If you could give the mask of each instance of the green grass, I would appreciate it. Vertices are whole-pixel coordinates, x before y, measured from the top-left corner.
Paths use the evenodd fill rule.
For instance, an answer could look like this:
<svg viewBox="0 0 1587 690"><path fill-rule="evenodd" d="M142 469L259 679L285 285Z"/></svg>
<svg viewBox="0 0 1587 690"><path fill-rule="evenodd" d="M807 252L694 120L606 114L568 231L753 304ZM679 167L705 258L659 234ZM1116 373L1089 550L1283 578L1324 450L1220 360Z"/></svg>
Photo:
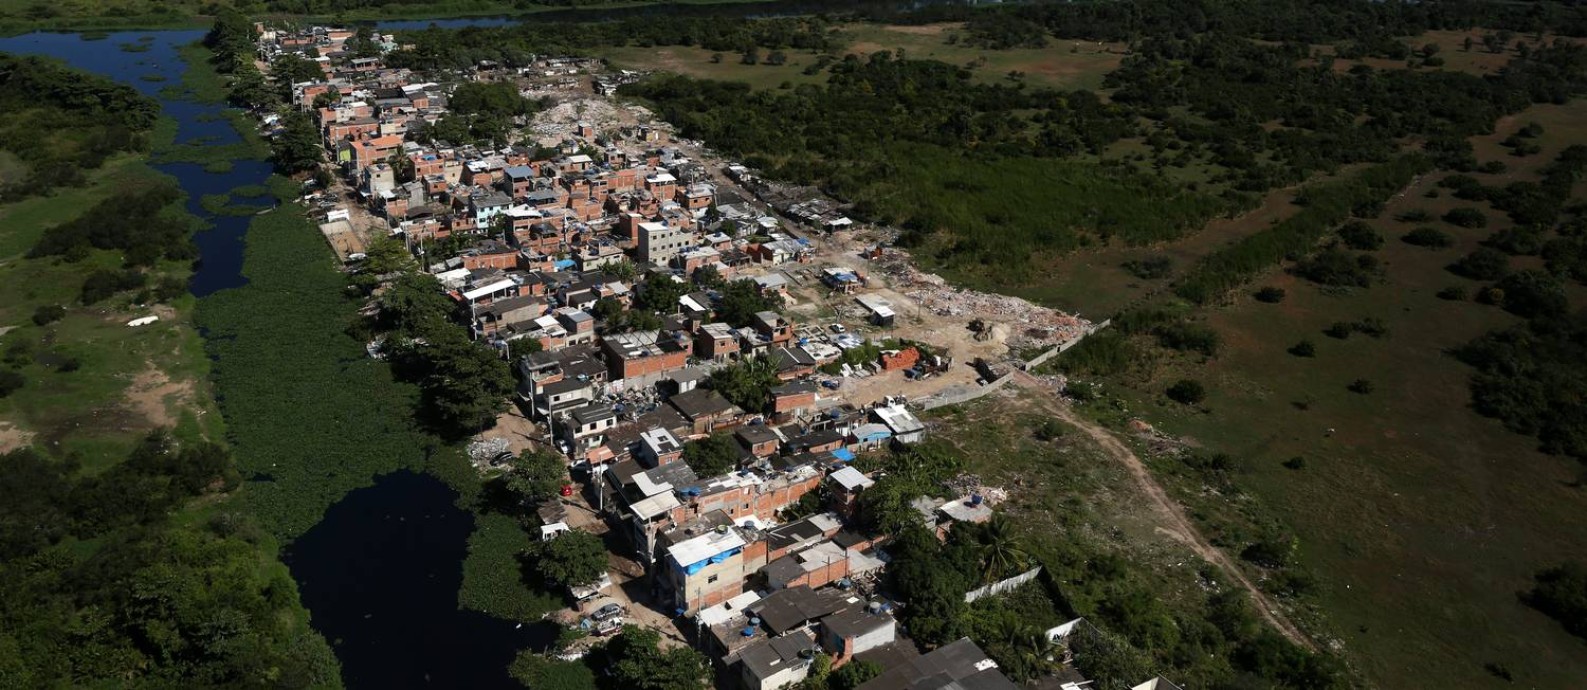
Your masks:
<svg viewBox="0 0 1587 690"><path fill-rule="evenodd" d="M1570 687L1587 674L1587 656L1580 642L1515 598L1538 568L1587 552L1587 493L1567 485L1580 475L1577 462L1535 452L1532 440L1505 431L1497 421L1479 417L1466 407L1469 369L1443 352L1515 319L1493 307L1437 299L1433 294L1447 285L1477 286L1443 269L1509 220L1494 212L1489 230L1446 229L1457 238L1456 247L1432 252L1397 240L1415 224L1391 220L1397 213L1420 208L1438 215L1464 201L1422 196L1440 176L1428 175L1396 199L1375 225L1389 240L1378 255L1386 264L1386 281L1368 289L1324 291L1274 270L1252 284L1285 287L1288 297L1278 305L1258 303L1243 293L1232 306L1205 312L1205 320L1223 336L1224 350L1206 362L1161 353L1145 373L1111 382L1118 406L1092 405L1115 423L1137 415L1200 446L1233 454L1242 469L1236 482L1270 508L1300 538L1302 562L1322 581L1318 599L1352 660L1380 687L1507 687L1482 669L1488 661L1503 664L1527 687ZM1545 153L1525 159L1505 158L1513 168L1500 179L1526 179L1566 143L1582 140L1582 103L1539 107L1502 124L1497 134L1475 141L1481 161L1508 132L1533 119L1545 123ZM1208 496L1202 486L1181 476L1171 484L1214 537L1238 539L1240 505ZM1392 331L1385 340L1357 334L1342 342L1321 334L1330 323L1365 318L1383 319ZM1209 399L1195 408L1167 402L1160 393L1181 376L1205 382ZM1316 358L1298 358L1284 351L1302 337L1316 343ZM1359 377L1376 384L1370 395L1351 393L1345 387ZM1282 462L1297 455L1307 460L1303 470L1286 469ZM1157 460L1158 476L1173 476L1172 468Z"/></svg>
<svg viewBox="0 0 1587 690"><path fill-rule="evenodd" d="M845 46L838 54L865 55L882 50L902 52L909 58L937 60L969 68L976 79L985 82L1003 81L1012 70L1024 73L1027 84L1064 89L1101 89L1104 74L1116 68L1123 56L1123 46L1112 44L1075 46L1057 42L1040 49L986 50L963 45L949 45L944 41L957 25L936 25L916 27L855 23L842 29ZM777 88L784 84L824 83L825 71L810 76L803 71L818 61L819 52L788 50L785 65L743 64L736 52L717 53L703 48L682 46L624 46L603 48L597 53L619 68L673 72L697 78L744 82L757 89ZM760 52L763 59L769 51Z"/></svg>
<svg viewBox="0 0 1587 690"><path fill-rule="evenodd" d="M970 68L977 79L990 82L1005 79L1010 72L1023 72L1025 81L1033 85L1070 90L1078 89L1101 90L1105 74L1118 68L1127 47L1121 44L1049 40L1047 47L989 50L960 43L950 45L947 41L950 35L961 33L958 24L943 24L920 26L899 26L872 24L861 24L849 27L844 31L850 42L847 52L863 55L882 50L901 52L909 58L936 60Z"/></svg>
<svg viewBox="0 0 1587 690"><path fill-rule="evenodd" d="M0 326L16 327L3 341L28 341L47 363L59 357L73 357L81 362L80 370L62 373L35 360L21 369L29 384L0 402L0 418L34 434L34 442L56 453L77 453L92 473L122 458L131 444L156 424L149 413L179 421L185 412L189 423L176 425L184 438L220 436L220 418L202 383L209 369L197 334L190 322L194 300L185 296L161 308L162 320L138 329L126 328L125 321L151 313L151 308L132 305L127 294L87 307L76 304L83 278L95 268L120 268L122 258L114 252L96 251L80 263L68 263L57 258L29 259L22 257L47 228L66 221L124 186L143 183L159 174L134 157L124 155L91 174L90 186L62 190L54 196L33 198L0 207ZM190 388L180 395L179 409L142 409L126 396L135 378L155 371ZM69 309L66 318L43 328L31 321L35 308L46 305L62 305ZM186 276L187 266L172 264L160 267L160 273Z"/></svg>

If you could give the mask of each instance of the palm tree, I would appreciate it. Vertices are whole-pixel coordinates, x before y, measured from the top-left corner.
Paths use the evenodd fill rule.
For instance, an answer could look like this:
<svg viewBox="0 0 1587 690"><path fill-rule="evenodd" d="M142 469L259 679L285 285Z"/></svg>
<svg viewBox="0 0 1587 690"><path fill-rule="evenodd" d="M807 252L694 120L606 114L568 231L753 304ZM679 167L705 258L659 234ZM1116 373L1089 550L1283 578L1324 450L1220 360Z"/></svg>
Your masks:
<svg viewBox="0 0 1587 690"><path fill-rule="evenodd" d="M1023 569L1029 560L1028 554L1021 549L1013 527L1009 520L1003 515L998 515L987 524L982 535L981 562L985 582L990 583L996 581L1009 574Z"/></svg>
<svg viewBox="0 0 1587 690"><path fill-rule="evenodd" d="M995 639L989 641L991 649L995 650L992 655L1006 674L1018 682L1031 680L1050 668L1055 647L1044 631L1014 616L1008 616L999 621Z"/></svg>

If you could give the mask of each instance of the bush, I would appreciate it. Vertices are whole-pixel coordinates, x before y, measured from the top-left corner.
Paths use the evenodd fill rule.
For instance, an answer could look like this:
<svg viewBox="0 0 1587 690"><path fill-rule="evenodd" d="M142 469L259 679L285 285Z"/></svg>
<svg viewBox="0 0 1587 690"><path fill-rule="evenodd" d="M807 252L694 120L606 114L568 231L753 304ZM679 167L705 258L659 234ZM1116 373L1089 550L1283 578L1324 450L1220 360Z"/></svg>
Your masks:
<svg viewBox="0 0 1587 690"><path fill-rule="evenodd" d="M65 308L59 305L42 305L37 307L32 317L33 322L37 325L42 326L52 323L61 319L65 316L66 312Z"/></svg>
<svg viewBox="0 0 1587 690"><path fill-rule="evenodd" d="M1205 399L1205 388L1200 382L1190 379L1181 379L1169 387L1166 392L1167 397L1174 401L1188 405L1196 405Z"/></svg>
<svg viewBox="0 0 1587 690"><path fill-rule="evenodd" d="M117 293L143 287L148 278L142 273L132 268L118 271L98 270L88 276L81 289L80 299L83 304L93 304L104 300Z"/></svg>
<svg viewBox="0 0 1587 690"><path fill-rule="evenodd" d="M1461 286L1450 286L1437 291L1436 296L1440 299L1451 301L1465 301L1468 297L1467 290Z"/></svg>
<svg viewBox="0 0 1587 690"><path fill-rule="evenodd" d="M1520 597L1526 604L1553 618L1561 624L1573 635L1587 639L1587 568L1576 562L1568 562L1539 572L1534 577L1534 588Z"/></svg>
<svg viewBox="0 0 1587 690"><path fill-rule="evenodd" d="M25 377L19 372L7 370L0 370L0 398L8 397L12 393L24 386L26 381Z"/></svg>
<svg viewBox="0 0 1587 690"><path fill-rule="evenodd" d="M1485 214L1475 208L1469 207L1461 207L1450 210L1442 217L1445 222L1455 226L1469 229L1486 227L1488 221Z"/></svg>
<svg viewBox="0 0 1587 690"><path fill-rule="evenodd" d="M1457 275L1475 280L1487 281L1500 279L1508 273L1508 256L1502 252L1488 247L1480 247L1464 257L1447 267L1449 271Z"/></svg>
<svg viewBox="0 0 1587 690"><path fill-rule="evenodd" d="M1453 239L1449 234L1435 228L1426 226L1417 228L1402 236L1401 240L1408 244L1428 248L1447 248L1453 244Z"/></svg>
<svg viewBox="0 0 1587 690"><path fill-rule="evenodd" d="M1373 338L1385 338L1389 333L1389 329L1383 321L1374 317L1365 317L1351 325L1353 330Z"/></svg>
<svg viewBox="0 0 1587 690"><path fill-rule="evenodd" d="M1294 356L1311 358L1315 357L1316 351L1314 343L1309 340L1302 340L1289 348L1288 352Z"/></svg>
<svg viewBox="0 0 1587 690"><path fill-rule="evenodd" d="M1254 293L1254 298L1258 301L1266 303L1275 304L1283 301L1286 295L1286 291L1282 288L1274 286L1267 286L1262 288Z"/></svg>
<svg viewBox="0 0 1587 690"><path fill-rule="evenodd" d="M1348 390L1355 393L1364 395L1369 394L1374 391L1374 385L1370 380L1364 379L1356 379L1347 386Z"/></svg>
<svg viewBox="0 0 1587 690"><path fill-rule="evenodd" d="M1362 254L1356 255L1333 246L1295 264L1294 273L1308 280L1322 285L1366 287L1370 285L1378 267L1378 262L1373 256Z"/></svg>
<svg viewBox="0 0 1587 690"><path fill-rule="evenodd" d="M1418 223L1431 221L1434 217L1432 213L1424 209L1413 209L1397 215L1397 220L1408 223Z"/></svg>
<svg viewBox="0 0 1587 690"><path fill-rule="evenodd" d="M1346 246L1355 250L1368 251L1380 249L1384 243L1384 238L1378 231L1366 223L1358 221L1352 221L1340 227L1337 233Z"/></svg>
<svg viewBox="0 0 1587 690"><path fill-rule="evenodd" d="M1347 339L1354 330L1352 324L1345 322L1334 322L1322 332L1329 337L1342 340Z"/></svg>
<svg viewBox="0 0 1587 690"><path fill-rule="evenodd" d="M1551 274L1538 270L1526 270L1510 274L1496 284L1495 289L1502 294L1497 301L1505 310L1525 318L1555 317L1566 313L1568 302L1560 280Z"/></svg>
<svg viewBox="0 0 1587 690"><path fill-rule="evenodd" d="M1172 260L1164 255L1145 259L1126 261L1121 265L1123 269L1138 278L1146 280L1155 280L1168 277L1172 270Z"/></svg>
<svg viewBox="0 0 1587 690"><path fill-rule="evenodd" d="M1304 457L1300 456L1295 456L1283 462L1283 466L1288 469L1295 470L1303 469L1306 465L1306 461Z"/></svg>

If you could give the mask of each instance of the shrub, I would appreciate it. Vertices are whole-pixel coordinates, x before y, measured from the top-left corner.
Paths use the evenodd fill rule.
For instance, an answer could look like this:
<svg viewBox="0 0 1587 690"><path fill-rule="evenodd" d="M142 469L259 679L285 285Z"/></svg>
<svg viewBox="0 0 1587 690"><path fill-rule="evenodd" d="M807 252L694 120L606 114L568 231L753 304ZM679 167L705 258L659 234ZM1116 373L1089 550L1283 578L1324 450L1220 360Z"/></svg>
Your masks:
<svg viewBox="0 0 1587 690"><path fill-rule="evenodd" d="M1356 379L1347 386L1347 389L1355 393L1364 395L1369 394L1374 390L1374 385L1370 380L1364 379Z"/></svg>
<svg viewBox="0 0 1587 690"><path fill-rule="evenodd" d="M1389 329L1383 321L1374 317L1365 317L1351 325L1354 330L1373 338L1382 338L1388 335Z"/></svg>
<svg viewBox="0 0 1587 690"><path fill-rule="evenodd" d="M1377 260L1373 256L1362 254L1353 254L1335 247L1326 249L1297 263L1293 270L1295 274L1320 285L1366 287L1370 285L1378 266Z"/></svg>
<svg viewBox="0 0 1587 690"><path fill-rule="evenodd" d="M1066 427L1055 419L1045 419L1035 427L1034 434L1037 439L1043 441L1052 441L1063 437L1067 432Z"/></svg>
<svg viewBox="0 0 1587 690"><path fill-rule="evenodd" d="M1258 301L1273 304L1282 302L1286 295L1286 291L1282 288L1274 286L1267 286L1260 289L1254 293L1254 298Z"/></svg>
<svg viewBox="0 0 1587 690"><path fill-rule="evenodd" d="M1466 289L1461 286L1450 286L1437 291L1436 296L1440 299L1451 301L1465 301L1468 297Z"/></svg>
<svg viewBox="0 0 1587 690"><path fill-rule="evenodd" d="M1316 349L1314 343L1309 340L1301 340L1289 348L1288 352L1294 356L1311 358L1315 357Z"/></svg>
<svg viewBox="0 0 1587 690"><path fill-rule="evenodd" d="M1354 330L1352 324L1345 322L1334 322L1322 332L1329 337L1342 340L1347 339Z"/></svg>
<svg viewBox="0 0 1587 690"><path fill-rule="evenodd" d="M1190 379L1181 379L1169 387L1166 391L1167 397L1177 402L1188 405L1198 404L1205 399L1205 388L1200 382Z"/></svg>
<svg viewBox="0 0 1587 690"><path fill-rule="evenodd" d="M1537 270L1526 270L1510 274L1496 284L1495 290L1502 293L1496 301L1506 310L1524 318L1553 317L1564 314L1569 306L1560 280L1548 272Z"/></svg>
<svg viewBox="0 0 1587 690"><path fill-rule="evenodd" d="M1352 221L1340 227L1337 233L1346 246L1351 249L1365 251L1377 250L1383 246L1384 238L1377 230L1365 223L1358 221Z"/></svg>
<svg viewBox="0 0 1587 690"><path fill-rule="evenodd" d="M1425 209L1413 209L1397 215L1397 219L1403 222L1414 223L1427 222L1433 220L1433 214Z"/></svg>
<svg viewBox="0 0 1587 690"><path fill-rule="evenodd" d="M1488 221L1485 214L1475 208L1469 207L1461 207L1450 210L1442 217L1445 222L1455 226L1469 229L1486 227Z"/></svg>
<svg viewBox="0 0 1587 690"><path fill-rule="evenodd" d="M1447 270L1457 275L1475 280L1487 281L1500 279L1508 273L1508 257L1500 251L1486 247L1480 247L1464 257L1448 266Z"/></svg>
<svg viewBox="0 0 1587 690"><path fill-rule="evenodd" d="M42 326L52 323L59 320L65 316L66 312L65 308L59 305L42 305L37 307L32 317L33 322L37 325Z"/></svg>
<svg viewBox="0 0 1587 690"><path fill-rule="evenodd" d="M1165 278L1172 272L1172 260L1164 255L1145 259L1127 261L1122 264L1123 269L1138 278L1145 280L1155 280Z"/></svg>
<svg viewBox="0 0 1587 690"><path fill-rule="evenodd" d="M1576 562L1569 562L1537 572L1534 578L1534 588L1521 596L1523 601L1527 604L1553 618L1564 626L1571 634L1587 639L1587 568Z"/></svg>
<svg viewBox="0 0 1587 690"><path fill-rule="evenodd" d="M26 380L19 372L7 370L0 370L0 398L4 398L19 389L25 384Z"/></svg>
<svg viewBox="0 0 1587 690"><path fill-rule="evenodd" d="M1306 461L1304 457L1300 456L1295 456L1283 462L1284 467L1291 470L1298 470L1303 469L1306 465Z"/></svg>
<svg viewBox="0 0 1587 690"><path fill-rule="evenodd" d="M1449 234L1435 228L1426 226L1417 228L1406 234L1401 238L1405 243L1426 248L1447 248L1453 244L1453 239Z"/></svg>

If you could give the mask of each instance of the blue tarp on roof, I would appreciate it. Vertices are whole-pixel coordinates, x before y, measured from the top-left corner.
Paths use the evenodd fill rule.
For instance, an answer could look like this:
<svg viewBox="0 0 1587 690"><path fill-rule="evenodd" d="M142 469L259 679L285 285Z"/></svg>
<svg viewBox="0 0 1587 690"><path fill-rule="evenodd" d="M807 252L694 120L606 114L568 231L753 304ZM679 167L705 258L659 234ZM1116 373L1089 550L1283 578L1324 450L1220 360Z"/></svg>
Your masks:
<svg viewBox="0 0 1587 690"><path fill-rule="evenodd" d="M729 550L706 559L689 565L684 568L684 572L689 575L695 574L702 570L709 565L723 562L742 551L742 547L737 547Z"/></svg>
<svg viewBox="0 0 1587 690"><path fill-rule="evenodd" d="M574 267L576 262L571 259L565 259L554 262L554 266L559 270Z"/></svg>
<svg viewBox="0 0 1587 690"><path fill-rule="evenodd" d="M855 454L850 450L846 448L840 448L830 451L832 455L839 460L845 462L853 462L856 458Z"/></svg>

